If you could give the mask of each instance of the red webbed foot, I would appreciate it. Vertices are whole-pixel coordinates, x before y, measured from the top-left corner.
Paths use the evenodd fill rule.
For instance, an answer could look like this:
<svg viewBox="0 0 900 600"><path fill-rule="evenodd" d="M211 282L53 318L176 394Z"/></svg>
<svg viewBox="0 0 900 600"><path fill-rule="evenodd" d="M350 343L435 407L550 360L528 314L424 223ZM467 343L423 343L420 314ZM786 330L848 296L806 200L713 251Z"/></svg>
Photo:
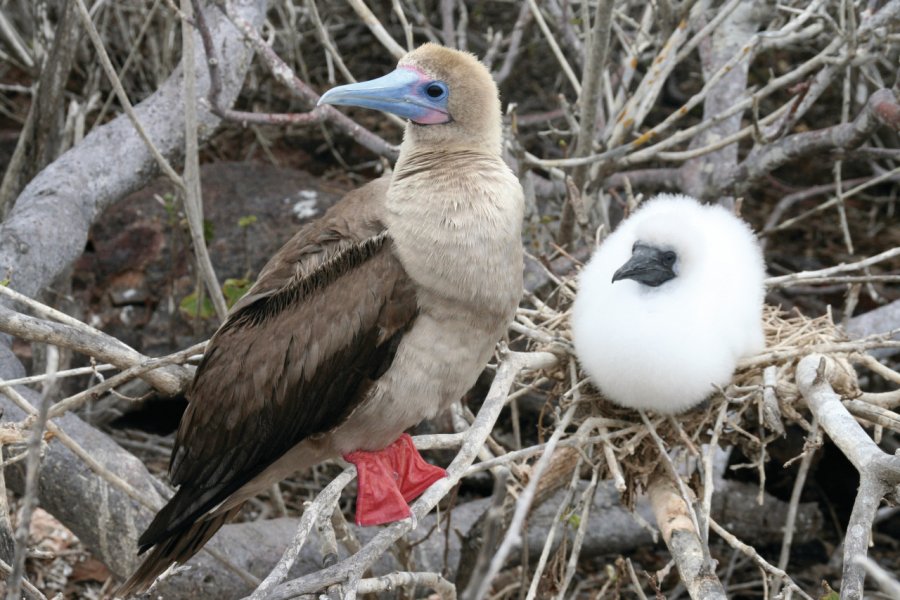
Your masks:
<svg viewBox="0 0 900 600"><path fill-rule="evenodd" d="M418 451L409 435L404 433L393 443L384 450L389 453L391 462L395 470L399 474L398 485L405 501L410 502L421 494L436 481L447 476L446 471L425 461Z"/></svg>
<svg viewBox="0 0 900 600"><path fill-rule="evenodd" d="M356 466L358 475L358 486L356 516L357 525L366 526L383 524L397 521L410 516L408 503L419 495L433 483L446 475L446 470L427 463L418 452L408 434L403 434L400 438L384 449L376 452L356 451L344 455L344 459Z"/></svg>

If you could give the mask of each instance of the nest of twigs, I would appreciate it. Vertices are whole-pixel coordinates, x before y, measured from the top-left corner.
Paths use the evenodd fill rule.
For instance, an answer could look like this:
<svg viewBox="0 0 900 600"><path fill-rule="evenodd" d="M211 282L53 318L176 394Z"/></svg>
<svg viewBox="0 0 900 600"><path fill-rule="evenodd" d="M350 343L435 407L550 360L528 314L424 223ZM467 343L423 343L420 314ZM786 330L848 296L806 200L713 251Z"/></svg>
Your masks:
<svg viewBox="0 0 900 600"><path fill-rule="evenodd" d="M814 352L827 354L833 361L829 378L842 397L859 396L859 389L846 336L829 314L812 319L798 312L787 313L777 307L766 306L764 310L765 352L741 360L728 386L719 388L697 407L674 417L649 413L645 415L610 402L592 385L573 357L553 370L531 375L522 385L527 388L553 388L546 397L560 399L559 407L561 411L575 402L580 404L568 435L583 436L588 444L579 444L582 453L589 448L593 456L602 457L601 477L616 480L625 505L632 505L639 492L646 489L650 477L667 462L681 458L688 461L702 459L702 446L713 443L723 447L739 447L744 456L757 458L741 467L758 469L762 475L767 456L766 445L784 435L786 425L797 425L809 432L813 429L795 381L795 370L800 358ZM520 310L518 321L531 349L549 345L572 347L569 314L577 285L574 279L562 280L546 302L532 297L533 307ZM554 301L562 308L553 308Z"/></svg>

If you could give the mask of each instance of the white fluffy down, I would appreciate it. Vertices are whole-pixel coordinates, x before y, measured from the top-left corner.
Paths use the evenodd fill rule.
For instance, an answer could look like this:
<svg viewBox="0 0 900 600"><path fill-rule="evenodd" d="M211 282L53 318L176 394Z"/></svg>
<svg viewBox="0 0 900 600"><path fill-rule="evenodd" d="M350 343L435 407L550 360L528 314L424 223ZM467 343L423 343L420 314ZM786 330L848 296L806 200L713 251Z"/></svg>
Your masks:
<svg viewBox="0 0 900 600"><path fill-rule="evenodd" d="M572 322L575 351L585 371L607 398L623 406L672 414L683 411L704 400L716 386L728 384L738 359L764 349L762 323L765 265L755 235L744 221L717 205L702 205L690 196L661 195L646 202L600 245L579 277L579 291L574 304ZM674 266L676 277L654 288L626 278L612 283L613 274L631 257L633 245L637 242L675 251L678 257Z"/></svg>

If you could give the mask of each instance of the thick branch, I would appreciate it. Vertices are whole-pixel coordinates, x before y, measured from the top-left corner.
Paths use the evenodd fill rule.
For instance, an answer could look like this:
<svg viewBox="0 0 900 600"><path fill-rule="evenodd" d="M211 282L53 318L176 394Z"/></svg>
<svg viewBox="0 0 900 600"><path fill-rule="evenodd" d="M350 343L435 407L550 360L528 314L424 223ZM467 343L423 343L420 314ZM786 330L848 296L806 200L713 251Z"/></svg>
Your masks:
<svg viewBox="0 0 900 600"><path fill-rule="evenodd" d="M829 383L829 375L838 367L823 356L814 354L802 359L797 367L796 376L798 387L811 411L816 416L821 427L860 473L860 483L844 542L844 559L841 592L842 599L858 600L862 598L865 570L859 559L866 556L871 529L878 505L885 494L900 483L900 457L884 453L867 434L842 403L840 396L836 394Z"/></svg>
<svg viewBox="0 0 900 600"><path fill-rule="evenodd" d="M695 599L723 599L727 598L722 585L706 558L708 551L704 552L703 545L690 517L687 503L670 477L663 469L656 472L647 490L659 528L691 597Z"/></svg>
<svg viewBox="0 0 900 600"><path fill-rule="evenodd" d="M157 164L125 115L95 129L79 143L37 175L22 192L9 216L0 226L0 274L10 271L15 288L32 297L52 282L83 250L90 225L109 205L144 185L157 174ZM165 157L180 156L184 143L184 125L180 117L184 100L181 82L182 72L179 68L153 95L136 107L137 115L152 141ZM223 67L223 96L229 104L237 96L253 52L245 46L240 33L217 11L208 10L208 17ZM240 0L235 7L246 18L261 24L266 4L265 0ZM220 119L202 107L198 112L199 137L206 139L215 131ZM206 95L210 86L202 51L193 57L198 64L197 95Z"/></svg>
<svg viewBox="0 0 900 600"><path fill-rule="evenodd" d="M718 181L719 189L731 189L734 185L739 192L781 166L799 158L825 153L831 151L845 151L858 147L868 140L878 127L883 125L896 131L900 130L900 106L893 91L889 89L880 89L873 93L862 110L852 122L813 131L793 134L774 143L758 146L738 165Z"/></svg>

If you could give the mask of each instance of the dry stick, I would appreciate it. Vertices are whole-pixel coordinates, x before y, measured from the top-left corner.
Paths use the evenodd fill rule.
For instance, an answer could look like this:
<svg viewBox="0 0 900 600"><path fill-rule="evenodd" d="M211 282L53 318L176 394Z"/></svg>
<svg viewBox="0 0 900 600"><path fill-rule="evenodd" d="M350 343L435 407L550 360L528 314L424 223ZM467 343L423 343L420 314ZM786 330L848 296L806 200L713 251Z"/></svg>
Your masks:
<svg viewBox="0 0 900 600"><path fill-rule="evenodd" d="M4 445L0 441L0 559L12 560L15 550L15 539L10 517L10 511L8 501L5 477L5 469L10 463L6 462L4 456Z"/></svg>
<svg viewBox="0 0 900 600"><path fill-rule="evenodd" d="M161 0L154 0L154 2L147 12L140 29L135 37L128 55L117 75L120 80L126 75L134 60L143 56L141 49L141 44L155 17L160 4ZM105 122L105 117L115 95L115 90L107 93L107 97L94 120L93 129Z"/></svg>
<svg viewBox="0 0 900 600"><path fill-rule="evenodd" d="M529 587L525 600L535 600L538 588L549 557L556 534L557 529L565 522L563 515L568 508L576 490L577 483L580 478L580 468L583 460L580 454L578 460L572 472L571 479L564 496L560 501L559 506L550 527Z"/></svg>
<svg viewBox="0 0 900 600"><path fill-rule="evenodd" d="M699 520L694 509L691 495L678 473L678 471L669 454L662 439L657 432L655 427L647 415L645 410L641 409L639 413L648 431L655 443L659 451L660 455L672 481L677 487L680 493L695 531L698 536L702 530L699 523ZM708 558L708 547L705 550Z"/></svg>
<svg viewBox="0 0 900 600"><path fill-rule="evenodd" d="M571 67L562 52L554 36L550 30L535 0L527 0L532 13L554 55L575 91L580 96L582 91L581 86Z"/></svg>
<svg viewBox="0 0 900 600"><path fill-rule="evenodd" d="M579 517L579 523L570 553L562 583L560 584L558 593L556 597L557 600L562 600L577 571L578 560L589 522L591 508L593 504L598 482L599 469L596 466L592 471L592 476L589 484L581 496L582 511ZM576 467L576 474L578 470Z"/></svg>
<svg viewBox="0 0 900 600"><path fill-rule="evenodd" d="M797 358L810 353L845 353L858 352L878 348L900 348L900 340L889 339L898 332L895 330L887 333L855 341L819 344L803 347L799 346L788 349L767 351L738 361L738 368L747 368Z"/></svg>
<svg viewBox="0 0 900 600"><path fill-rule="evenodd" d="M633 564L630 558L626 558L625 561L626 569L633 586L636 594L639 600L648 600L633 566Z"/></svg>
<svg viewBox="0 0 900 600"><path fill-rule="evenodd" d="M505 502L509 491L507 485L510 473L509 469L505 467L499 467L493 470L494 478L493 490L490 504L484 515L482 530L482 540L475 563L471 570L466 587L463 592L463 599L469 600L473 598L488 569L491 557L498 544L500 531L504 528Z"/></svg>
<svg viewBox="0 0 900 600"><path fill-rule="evenodd" d="M900 385L900 372L895 371L880 362L869 354L858 354L850 358L854 363L861 364L878 375L890 382Z"/></svg>
<svg viewBox="0 0 900 600"><path fill-rule="evenodd" d="M62 325L32 318L0 306L0 331L31 341L38 341L76 350L105 362L109 362L119 368L126 368L150 359L119 340L65 314L4 286L0 286L0 295L8 297L27 306L40 317L59 321ZM182 367L170 366L164 369L146 374L146 381L165 395L174 395L180 393L193 377L191 371Z"/></svg>
<svg viewBox="0 0 900 600"><path fill-rule="evenodd" d="M83 0L74 0L77 9L97 54L102 67L115 91L120 103L134 126L136 131L145 143L161 169L179 188L183 189L183 183L178 175L152 142L139 120L110 60L100 35L93 23Z"/></svg>
<svg viewBox="0 0 900 600"><path fill-rule="evenodd" d="M784 532L778 563L778 568L783 571L787 568L790 557L790 551L795 530L797 513L802 493L815 453L812 449L821 445L821 431L818 427L815 417L813 416L811 438L809 443L812 447L803 454L792 491L787 516L785 521ZM780 579L773 587L771 594L775 597L779 592L782 583Z"/></svg>
<svg viewBox="0 0 900 600"><path fill-rule="evenodd" d="M392 0L392 9L397 16L405 35L406 47L407 51L411 51L414 49L413 34L412 26L408 21L402 6L399 0Z"/></svg>
<svg viewBox="0 0 900 600"><path fill-rule="evenodd" d="M892 123L889 115L890 107L897 107L897 100L892 91L888 89L880 89L873 93L854 121L812 131L793 134L773 143L759 146L728 174L729 180L741 182L745 184L755 181L786 163L800 157L832 150L847 150L861 145L880 125L890 125L894 128L900 128L900 123ZM839 207L844 197L838 171L836 171L836 201Z"/></svg>
<svg viewBox="0 0 900 600"><path fill-rule="evenodd" d="M873 405L861 400L853 399L842 402L850 413L873 424L899 432L900 432L900 417L897 413L877 405Z"/></svg>
<svg viewBox="0 0 900 600"><path fill-rule="evenodd" d="M141 124L108 56L102 40L93 23L83 0L74 0L77 8L103 68L116 93L121 105L161 169L185 196L185 204L187 209L189 192L186 183L176 172L155 146ZM188 222L196 254L206 254L206 261L197 260L206 287L215 305L217 292L220 297L222 293L214 274L203 237L202 216L198 229L196 219L191 219L189 214ZM193 53L184 52L185 81L186 89L191 90L195 84L195 79L187 74L193 75ZM186 98L191 107L185 106L185 127L191 114L194 120L193 135L196 136L196 107ZM192 38L190 42L192 48Z"/></svg>
<svg viewBox="0 0 900 600"><path fill-rule="evenodd" d="M676 479L679 475L669 472L669 468L659 468L651 478L647 492L663 538L678 568L682 580L687 588L692 599L727 599L724 589L708 559L708 549L703 543L699 535L695 517L688 498Z"/></svg>
<svg viewBox="0 0 900 600"><path fill-rule="evenodd" d="M374 153L395 161L399 154L399 148L389 143L379 136L353 121L330 105L315 108L309 113L282 115L262 115L263 120L256 122L283 123L318 122L323 119L327 121L360 144ZM292 70L261 37L256 29L250 22L234 13L226 0L225 15L240 30L272 75L294 95L315 107L319 99L319 95L296 75ZM210 35L203 33L203 21L198 17L197 22L209 61L211 81L215 83L217 65ZM243 113L238 122L253 117L256 113ZM214 91L214 84L210 88L211 99ZM279 118L282 120L264 120Z"/></svg>
<svg viewBox="0 0 900 600"><path fill-rule="evenodd" d="M396 572L374 578L362 579L357 583L357 593L362 594L374 594L391 591L407 586L430 588L436 592L442 600L456 600L457 596L455 585L437 573L427 572Z"/></svg>
<svg viewBox="0 0 900 600"><path fill-rule="evenodd" d="M900 582L893 578L890 573L885 570L873 560L867 557L857 557L857 561L873 578L890 598L900 598Z"/></svg>
<svg viewBox="0 0 900 600"><path fill-rule="evenodd" d="M881 499L900 483L900 457L887 454L878 447L847 410L828 382L829 360L824 355L812 354L801 360L796 369L796 381L801 394L822 428L860 473L860 483L844 540L844 561L842 575L842 598L857 600L862 598L865 570L857 560L866 556L872 523Z"/></svg>
<svg viewBox="0 0 900 600"><path fill-rule="evenodd" d="M362 20L381 44L398 60L404 56L406 52L390 35L381 23L368 7L363 0L347 0L348 3Z"/></svg>
<svg viewBox="0 0 900 600"><path fill-rule="evenodd" d="M490 389L474 421L466 433L466 440L447 470L448 477L437 481L410 507L417 521L421 519L436 506L438 502L456 486L483 446L504 406L510 388L520 371L551 368L557 364L558 356L548 352L508 352L503 354ZM360 575L382 556L395 541L413 528L410 518L392 524L384 528L357 553L333 566L284 584L273 590L269 600L278 600L311 593L338 582L360 580Z"/></svg>
<svg viewBox="0 0 900 600"><path fill-rule="evenodd" d="M702 458L703 474L703 493L700 516L702 520L700 532L701 540L707 550L709 546L709 519L711 515L711 504L715 481L714 473L713 456L718 447L718 441L722 431L727 413L728 403L724 402L720 408L713 429L713 434Z"/></svg>
<svg viewBox="0 0 900 600"><path fill-rule="evenodd" d="M158 511L161 506L148 500L145 494L141 494L129 483L103 465L87 452L79 443L51 421L47 421L46 426L47 430L62 444L86 464L92 471L128 496L138 504L154 512ZM204 546L202 550L208 553L251 585L257 585L258 579L240 566L235 564L218 551ZM4 381L0 378L0 393L4 394L28 415L36 416L38 411L20 394L14 388L4 385Z"/></svg>
<svg viewBox="0 0 900 600"><path fill-rule="evenodd" d="M114 376L107 379L92 387L78 393L55 404L50 411L50 419L56 418L71 410L76 410L89 400L98 398L102 394L137 377L170 364L182 362L205 348L207 342L201 342L187 349L156 359L148 359L129 368ZM0 389L11 384L11 382L1 382Z"/></svg>
<svg viewBox="0 0 900 600"><path fill-rule="evenodd" d="M184 183L184 205L195 255L196 264L220 322L224 322L227 316L228 308L220 285L214 270L206 243L203 222L203 209L200 176L197 127L196 80L194 53L194 31L186 21L182 21L181 27L185 74L183 78L184 96L185 153L183 179ZM186 20L191 20L193 16L193 6L190 0L181 0L181 8Z"/></svg>
<svg viewBox="0 0 900 600"><path fill-rule="evenodd" d="M750 558L765 571L786 582L789 589L797 593L805 600L814 600L811 596L803 591L790 577L787 573L770 564L761 556L757 552L753 547L742 542L732 534L725 529L713 519L710 519L710 525L711 529L733 548L734 548Z"/></svg>
<svg viewBox="0 0 900 600"><path fill-rule="evenodd" d="M63 370L56 373L56 378L74 377L89 374L95 374L117 369L113 364L104 364L88 367L83 367ZM10 380L6 380L5 385L13 386L22 385L26 385L40 382L46 379L47 374L40 375L28 376Z"/></svg>
<svg viewBox="0 0 900 600"><path fill-rule="evenodd" d="M52 374L57 371L59 357L57 347L47 346L47 372L52 376L45 382L36 421L33 425L27 444L25 489L15 535L15 552L12 564L12 571L7 582L6 600L19 600L28 548L29 530L33 511L37 503L37 488L41 465L41 447L51 401L50 397L54 381Z"/></svg>
<svg viewBox="0 0 900 600"><path fill-rule="evenodd" d="M452 48L457 48L454 23L454 9L456 4L456 0L440 0L440 6L442 29L443 45Z"/></svg>
<svg viewBox="0 0 900 600"><path fill-rule="evenodd" d="M522 538L521 531L535 495L541 476L553 457L554 451L561 437L572 420L578 406L578 402L573 402L560 420L547 444L545 451L531 472L529 482L516 502L516 508L507 532L492 561L485 577L481 584L475 597L479 599L487 597L492 582L505 563L507 557L514 547L520 543ZM574 363L570 361L570 368L574 370Z"/></svg>
<svg viewBox="0 0 900 600"><path fill-rule="evenodd" d="M592 152L597 129L598 105L602 90L602 79L601 74L604 70L608 51L613 4L613 0L600 0L594 14L587 59L582 74L582 88L579 94L579 104L580 110L579 129L575 152L576 157L587 156ZM570 197L563 207L557 240L561 246L567 246L572 241L576 215L574 199ZM589 165L583 165L576 168L573 174L575 189L573 193L577 196L582 196L588 179ZM530 0L533 10L539 12L534 5L534 0Z"/></svg>
<svg viewBox="0 0 900 600"><path fill-rule="evenodd" d="M792 283L812 279L816 279L850 271L859 270L872 265L900 256L900 247L895 247L868 258L855 262L842 264L832 267L811 271L806 271L794 273L787 275L767 278L764 283L769 287L773 287L782 285L786 283Z"/></svg>
<svg viewBox="0 0 900 600"><path fill-rule="evenodd" d="M47 600L45 596L32 584L24 577L22 579L22 586L26 595L36 600ZM0 567L8 576L12 571L12 567L0 558Z"/></svg>
<svg viewBox="0 0 900 600"><path fill-rule="evenodd" d="M330 514L338 501L343 488L356 477L356 468L352 466L347 468L330 482L305 509L298 525L296 534L278 562L271 570L264 580L258 585L250 597L251 600L263 600L284 579L298 556L310 532L321 515Z"/></svg>
<svg viewBox="0 0 900 600"><path fill-rule="evenodd" d="M493 73L495 81L499 84L503 83L513 71L513 66L519 54L524 31L527 24L532 15L532 10L528 3L523 2L511 33L506 55L502 64L499 70Z"/></svg>
<svg viewBox="0 0 900 600"><path fill-rule="evenodd" d="M647 73L641 80L637 88L625 104L607 124L608 137L607 147L619 146L629 131L639 130L655 103L668 77L680 61L676 52L685 42L688 34L686 22L677 26L656 55ZM734 7L726 6L718 11L719 18L725 18ZM731 0L731 4L736 4L738 0ZM588 155L580 153L579 157ZM701 5L697 4L695 9Z"/></svg>
<svg viewBox="0 0 900 600"><path fill-rule="evenodd" d="M629 143L589 157L541 161L544 166L570 167L597 162L610 162L622 167L632 166L655 158L660 151L693 138L699 133L747 108L778 90L797 82L814 69L819 67L831 58L831 54L841 47L842 41L838 39L833 41L825 48L797 68L768 82L764 87L737 102L728 109L695 125L679 130L663 140L651 146L641 149L650 141L658 138L695 107L704 99L713 85L733 68L736 63L747 56L757 42L758 37L754 37L745 47L747 51L741 50L707 81L704 87L664 120Z"/></svg>

